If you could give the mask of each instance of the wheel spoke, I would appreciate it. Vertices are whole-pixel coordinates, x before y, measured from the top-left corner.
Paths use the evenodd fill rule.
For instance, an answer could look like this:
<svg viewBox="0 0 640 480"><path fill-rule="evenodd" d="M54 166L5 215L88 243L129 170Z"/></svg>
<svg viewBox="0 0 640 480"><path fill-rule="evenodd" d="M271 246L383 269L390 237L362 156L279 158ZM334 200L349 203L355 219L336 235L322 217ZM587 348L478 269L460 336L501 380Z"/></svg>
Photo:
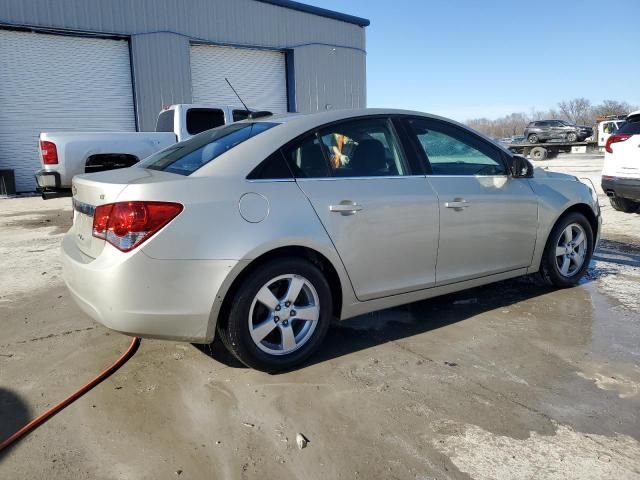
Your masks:
<svg viewBox="0 0 640 480"><path fill-rule="evenodd" d="M282 337L282 341L281 345L283 351L287 351L296 348L296 342L293 330L290 326L280 326L280 329Z"/></svg>
<svg viewBox="0 0 640 480"><path fill-rule="evenodd" d="M570 243L573 237L573 230L571 225L570 225L565 228L564 233L565 244Z"/></svg>
<svg viewBox="0 0 640 480"><path fill-rule="evenodd" d="M292 303L290 304L294 304L299 295L301 290L304 285L304 281L301 277L293 276L290 280L289 287L284 299Z"/></svg>
<svg viewBox="0 0 640 480"><path fill-rule="evenodd" d="M274 310L279 303L278 299L275 296L267 286L265 286L257 293L256 299L271 310Z"/></svg>
<svg viewBox="0 0 640 480"><path fill-rule="evenodd" d="M562 256L566 254L566 248L562 246L557 246L556 249L556 255L557 257Z"/></svg>
<svg viewBox="0 0 640 480"><path fill-rule="evenodd" d="M560 268L561 271L563 275L567 275L569 273L569 269L571 262L568 256L565 256L563 260L562 265Z"/></svg>
<svg viewBox="0 0 640 480"><path fill-rule="evenodd" d="M581 231L579 231L577 236L574 242L575 245L578 246L582 244L585 240L586 238L583 232Z"/></svg>
<svg viewBox="0 0 640 480"><path fill-rule="evenodd" d="M251 335L254 341L259 343L270 333L274 330L277 324L273 320L270 316L268 319L262 322L256 326L251 330Z"/></svg>
<svg viewBox="0 0 640 480"><path fill-rule="evenodd" d="M318 320L319 316L319 308L314 305L304 307L296 307L296 313L295 318L301 320L314 321Z"/></svg>

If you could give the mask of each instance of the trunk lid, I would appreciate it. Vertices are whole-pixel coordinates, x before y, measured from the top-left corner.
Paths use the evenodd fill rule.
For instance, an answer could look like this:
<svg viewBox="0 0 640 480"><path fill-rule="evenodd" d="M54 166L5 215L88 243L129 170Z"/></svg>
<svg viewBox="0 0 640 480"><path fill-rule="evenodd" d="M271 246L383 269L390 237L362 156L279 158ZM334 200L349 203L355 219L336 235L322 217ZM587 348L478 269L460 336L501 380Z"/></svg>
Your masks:
<svg viewBox="0 0 640 480"><path fill-rule="evenodd" d="M97 206L115 202L129 184L152 183L186 178L185 177L169 173L134 167L85 175L74 176L72 183L73 221L72 230L76 244L83 253L92 258L96 258L104 249L105 240L97 238L92 235L94 213Z"/></svg>

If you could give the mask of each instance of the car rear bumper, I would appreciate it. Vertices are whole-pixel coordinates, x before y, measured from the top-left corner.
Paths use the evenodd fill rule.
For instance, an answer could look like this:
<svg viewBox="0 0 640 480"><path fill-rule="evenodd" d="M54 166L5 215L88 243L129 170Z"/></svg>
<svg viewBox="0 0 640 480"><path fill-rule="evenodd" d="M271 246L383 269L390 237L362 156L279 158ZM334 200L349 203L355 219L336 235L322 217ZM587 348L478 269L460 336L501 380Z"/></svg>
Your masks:
<svg viewBox="0 0 640 480"><path fill-rule="evenodd" d="M615 196L625 198L636 201L640 201L640 179L607 176L603 176L601 185L604 192L609 196Z"/></svg>
<svg viewBox="0 0 640 480"><path fill-rule="evenodd" d="M97 259L93 259L82 253L76 245L73 230L63 238L62 249L63 277L72 296L82 310L96 321L111 329L128 335L200 343L208 343L213 340L216 320L213 313L214 302L221 302L218 293L230 273L239 262L224 260L160 260L149 257L140 249L125 255L108 244Z"/></svg>

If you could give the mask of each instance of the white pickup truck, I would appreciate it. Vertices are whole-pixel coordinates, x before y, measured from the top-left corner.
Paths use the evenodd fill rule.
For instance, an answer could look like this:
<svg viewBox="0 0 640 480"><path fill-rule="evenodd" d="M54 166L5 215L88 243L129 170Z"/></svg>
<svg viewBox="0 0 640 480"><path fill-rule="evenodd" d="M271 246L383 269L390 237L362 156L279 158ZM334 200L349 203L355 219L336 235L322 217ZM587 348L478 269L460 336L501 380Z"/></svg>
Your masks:
<svg viewBox="0 0 640 480"><path fill-rule="evenodd" d="M78 174L128 167L166 147L189 138L197 133L229 123L247 118L249 111L231 106L218 106L191 104L177 104L166 108L159 114L155 132L44 132L40 134L39 145L42 168L35 173L39 193L45 198L58 195L71 187L71 179ZM263 115L269 112L255 112Z"/></svg>

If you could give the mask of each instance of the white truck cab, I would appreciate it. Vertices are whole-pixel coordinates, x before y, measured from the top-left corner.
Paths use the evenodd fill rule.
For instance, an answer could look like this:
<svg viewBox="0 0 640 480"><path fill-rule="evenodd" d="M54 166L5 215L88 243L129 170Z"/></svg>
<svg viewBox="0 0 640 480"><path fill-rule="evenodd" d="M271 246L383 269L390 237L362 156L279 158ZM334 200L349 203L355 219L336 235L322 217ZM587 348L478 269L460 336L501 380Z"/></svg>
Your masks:
<svg viewBox="0 0 640 480"><path fill-rule="evenodd" d="M625 121L624 119L610 119L598 123L597 140L598 138L598 146L602 149L604 148L609 137L611 135L616 133L620 127Z"/></svg>
<svg viewBox="0 0 640 480"><path fill-rule="evenodd" d="M640 109L628 115L624 122L615 133L611 134L606 141L604 163L602 174L602 188L610 199L613 208L628 213L636 212L640 207Z"/></svg>
<svg viewBox="0 0 640 480"><path fill-rule="evenodd" d="M197 133L248 118L249 112L241 107L225 105L187 104L176 104L164 108L159 114L155 132L41 132L39 140L39 146L42 168L35 173L38 189L44 199L66 193L71 187L71 180L75 175L128 167L156 152L178 142L184 141ZM259 112L263 115L269 112Z"/></svg>

